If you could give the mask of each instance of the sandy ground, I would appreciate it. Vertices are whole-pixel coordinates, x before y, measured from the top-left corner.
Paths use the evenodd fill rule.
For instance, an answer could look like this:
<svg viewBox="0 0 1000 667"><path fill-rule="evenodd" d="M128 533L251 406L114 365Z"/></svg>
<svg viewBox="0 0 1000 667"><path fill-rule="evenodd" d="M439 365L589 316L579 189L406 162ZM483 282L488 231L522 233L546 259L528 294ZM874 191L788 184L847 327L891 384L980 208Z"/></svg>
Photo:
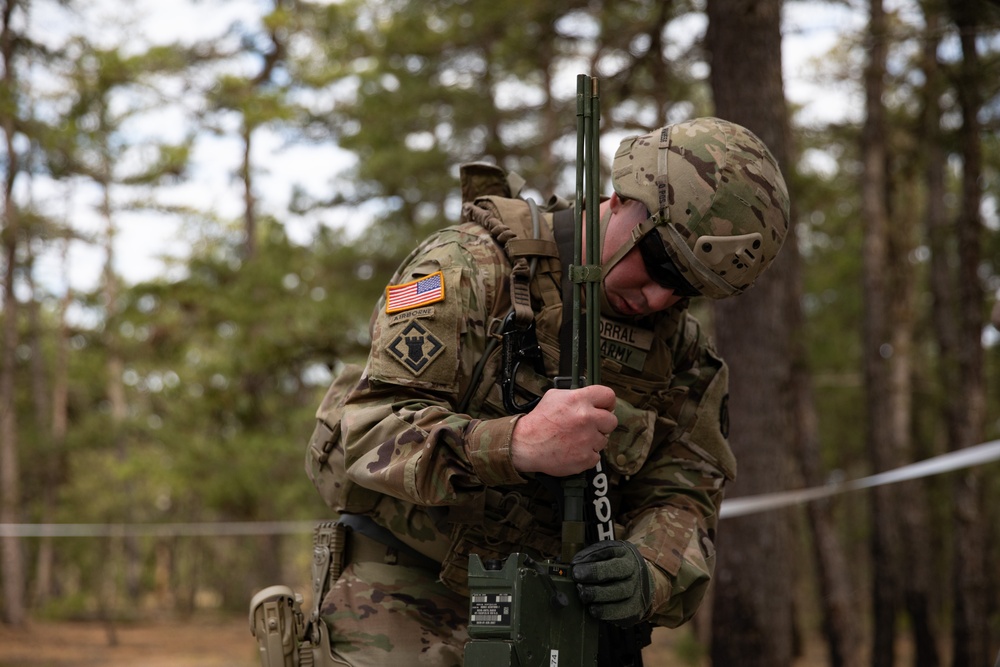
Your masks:
<svg viewBox="0 0 1000 667"><path fill-rule="evenodd" d="M216 619L185 622L138 623L118 624L112 629L101 623L46 622L34 621L21 630L0 626L0 667L258 667L257 648L246 619ZM646 663L650 665L684 664L674 661L666 638L659 637L646 651Z"/></svg>
<svg viewBox="0 0 1000 667"><path fill-rule="evenodd" d="M227 618L184 622L126 623L116 624L113 629L98 622L31 622L25 629L16 630L0 625L0 667L259 667L255 641L250 634L247 619ZM677 660L671 646L674 640L658 631L654 635L654 644L646 649L644 656L646 664L651 666L692 664Z"/></svg>
<svg viewBox="0 0 1000 667"><path fill-rule="evenodd" d="M187 621L120 623L111 628L98 622L55 622L33 621L24 629L16 630L0 625L0 667L259 667L255 641L249 631L248 619L240 617L213 618ZM685 643L679 632L659 628L654 631L653 644L644 650L644 663L649 667L700 667L708 662L679 656L674 647ZM795 663L797 667L812 667L825 664L820 646L811 646L809 652Z"/></svg>
<svg viewBox="0 0 1000 667"><path fill-rule="evenodd" d="M131 624L117 624L112 631L102 623L32 622L24 629L16 631L0 625L0 667L259 667L254 640L250 634L247 619L200 620L186 623L174 622Z"/></svg>

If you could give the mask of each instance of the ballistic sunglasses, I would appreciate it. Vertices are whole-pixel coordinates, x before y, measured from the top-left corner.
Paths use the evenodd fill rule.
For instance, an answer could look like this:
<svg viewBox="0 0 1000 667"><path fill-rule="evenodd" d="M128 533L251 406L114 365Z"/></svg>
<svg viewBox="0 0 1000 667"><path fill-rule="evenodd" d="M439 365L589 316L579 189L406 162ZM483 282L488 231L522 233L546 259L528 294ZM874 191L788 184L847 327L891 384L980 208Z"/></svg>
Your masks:
<svg viewBox="0 0 1000 667"><path fill-rule="evenodd" d="M647 271L652 279L662 287L673 290L676 295L689 298L700 296L700 291L693 286L682 274L667 252L662 236L657 230L653 229L639 240L637 244Z"/></svg>

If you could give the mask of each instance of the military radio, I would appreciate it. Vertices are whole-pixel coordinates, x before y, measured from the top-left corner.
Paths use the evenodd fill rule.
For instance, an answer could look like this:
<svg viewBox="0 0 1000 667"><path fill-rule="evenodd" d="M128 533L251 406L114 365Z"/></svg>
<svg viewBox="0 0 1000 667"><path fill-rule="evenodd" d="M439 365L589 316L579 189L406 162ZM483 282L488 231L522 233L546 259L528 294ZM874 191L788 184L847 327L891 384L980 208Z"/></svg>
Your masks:
<svg viewBox="0 0 1000 667"><path fill-rule="evenodd" d="M503 560L482 560L472 553L469 564L470 616L468 628L470 639L465 648L466 667L592 667L597 665L600 623L590 615L578 595L569 564L574 554L587 544L585 513L587 475L581 474L562 480L563 500L562 549L560 561L537 560L524 553L513 553ZM558 388L577 388L587 382L600 383L599 311L600 249L599 205L600 177L598 80L586 75L577 76L577 141L574 264L568 267L572 288L582 288L586 305L586 326L582 325L581 299L573 299L572 376L555 380ZM586 211L587 246L584 252L580 220ZM580 377L581 346L586 350L586 376ZM508 409L515 404L512 397L504 402ZM513 390L511 383L503 388L505 395ZM522 411L535 406L531 401Z"/></svg>

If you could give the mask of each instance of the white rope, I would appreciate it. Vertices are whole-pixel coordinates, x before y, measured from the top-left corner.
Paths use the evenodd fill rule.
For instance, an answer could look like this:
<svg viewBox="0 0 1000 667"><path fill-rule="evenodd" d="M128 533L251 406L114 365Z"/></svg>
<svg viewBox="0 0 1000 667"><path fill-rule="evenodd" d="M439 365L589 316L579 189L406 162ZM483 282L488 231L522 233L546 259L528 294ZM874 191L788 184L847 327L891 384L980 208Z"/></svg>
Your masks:
<svg viewBox="0 0 1000 667"><path fill-rule="evenodd" d="M857 479L810 488L728 499L723 502L720 512L721 519L741 516L788 507L848 492L931 476L1000 460L1000 439L937 456L889 471ZM318 521L224 522L134 524L68 524L36 523L0 524L0 537L50 537L187 536L239 536L311 533Z"/></svg>
<svg viewBox="0 0 1000 667"><path fill-rule="evenodd" d="M210 522L188 523L110 524L92 524L46 523L0 524L0 537L109 537L134 536L138 537L151 536L240 536L307 533L313 530L318 521L272 521L268 522Z"/></svg>
<svg viewBox="0 0 1000 667"><path fill-rule="evenodd" d="M752 496L732 498L723 502L720 512L721 519L740 516L787 507L851 491L886 485L930 476L1000 460L1000 439L937 456L889 471L854 480L832 483L823 486Z"/></svg>

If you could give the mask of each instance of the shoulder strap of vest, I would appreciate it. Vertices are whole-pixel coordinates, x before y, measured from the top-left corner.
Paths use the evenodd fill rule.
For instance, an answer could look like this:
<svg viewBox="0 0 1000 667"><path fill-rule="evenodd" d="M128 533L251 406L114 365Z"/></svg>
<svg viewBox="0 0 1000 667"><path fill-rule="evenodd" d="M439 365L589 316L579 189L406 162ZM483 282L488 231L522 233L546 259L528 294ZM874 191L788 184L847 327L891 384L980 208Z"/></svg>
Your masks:
<svg viewBox="0 0 1000 667"><path fill-rule="evenodd" d="M559 254L555 243L540 238L540 210L532 199L514 199L502 197L488 196L463 205L463 218L474 222L485 228L503 249L511 262L510 291L515 324L522 329L527 327L535 320L530 300L530 282L539 257L558 258ZM524 232L527 228L531 230L531 237L526 239Z"/></svg>
<svg viewBox="0 0 1000 667"><path fill-rule="evenodd" d="M504 250L513 267L510 280L512 303L511 312L515 317L515 323L526 329L534 318L530 303L530 282L539 256L558 256L558 250L555 245L540 238L540 221L537 207L532 200L522 200L499 196L486 196L463 204L462 219L476 223L488 231L494 239ZM474 369L468 386L457 407L460 412L465 412L480 382L485 364L498 343L496 337L491 337L481 358ZM523 223L522 217L526 206L531 219L532 238L521 237L504 223L504 219ZM527 225L519 224L526 229Z"/></svg>

